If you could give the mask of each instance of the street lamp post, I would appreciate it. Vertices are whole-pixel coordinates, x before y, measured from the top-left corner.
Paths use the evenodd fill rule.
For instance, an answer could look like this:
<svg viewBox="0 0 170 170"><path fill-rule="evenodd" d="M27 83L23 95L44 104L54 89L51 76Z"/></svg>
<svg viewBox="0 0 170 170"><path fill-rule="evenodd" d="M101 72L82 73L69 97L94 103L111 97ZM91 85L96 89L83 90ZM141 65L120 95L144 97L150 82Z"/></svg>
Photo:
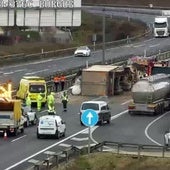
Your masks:
<svg viewBox="0 0 170 170"><path fill-rule="evenodd" d="M17 0L14 0L14 27L18 26L17 25L17 13L16 15L17 11Z"/></svg>
<svg viewBox="0 0 170 170"><path fill-rule="evenodd" d="M103 48L102 52L103 50L102 57L102 63L105 64L105 8L103 8L103 19L102 23L103 37L103 45L102 48L103 46L102 50Z"/></svg>

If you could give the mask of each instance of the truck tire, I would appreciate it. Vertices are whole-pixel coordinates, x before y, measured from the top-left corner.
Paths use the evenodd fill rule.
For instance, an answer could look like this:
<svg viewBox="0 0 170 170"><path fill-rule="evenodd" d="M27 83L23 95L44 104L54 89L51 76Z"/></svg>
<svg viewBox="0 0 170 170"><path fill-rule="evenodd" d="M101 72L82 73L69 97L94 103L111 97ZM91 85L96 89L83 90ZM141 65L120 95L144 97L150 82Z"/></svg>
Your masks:
<svg viewBox="0 0 170 170"><path fill-rule="evenodd" d="M18 128L15 128L14 131L13 135L14 133L14 136L16 136L18 135Z"/></svg>
<svg viewBox="0 0 170 170"><path fill-rule="evenodd" d="M57 130L55 135L58 140L60 137L60 132Z"/></svg>
<svg viewBox="0 0 170 170"><path fill-rule="evenodd" d="M24 133L24 128L21 128L20 132L21 130L21 133Z"/></svg>

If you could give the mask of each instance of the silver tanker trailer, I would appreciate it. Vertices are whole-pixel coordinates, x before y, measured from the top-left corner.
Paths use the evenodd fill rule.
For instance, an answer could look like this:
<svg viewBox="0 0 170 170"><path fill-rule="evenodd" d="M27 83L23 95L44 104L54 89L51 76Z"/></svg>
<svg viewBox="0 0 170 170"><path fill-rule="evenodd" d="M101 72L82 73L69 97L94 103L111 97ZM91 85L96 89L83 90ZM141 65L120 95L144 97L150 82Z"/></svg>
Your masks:
<svg viewBox="0 0 170 170"><path fill-rule="evenodd" d="M157 74L147 77L143 78L134 84L131 91L132 92L132 96L133 102L129 104L128 108L129 112L129 114L152 114L152 115L164 113L165 109L169 109L170 103L170 75L161 73L163 74Z"/></svg>

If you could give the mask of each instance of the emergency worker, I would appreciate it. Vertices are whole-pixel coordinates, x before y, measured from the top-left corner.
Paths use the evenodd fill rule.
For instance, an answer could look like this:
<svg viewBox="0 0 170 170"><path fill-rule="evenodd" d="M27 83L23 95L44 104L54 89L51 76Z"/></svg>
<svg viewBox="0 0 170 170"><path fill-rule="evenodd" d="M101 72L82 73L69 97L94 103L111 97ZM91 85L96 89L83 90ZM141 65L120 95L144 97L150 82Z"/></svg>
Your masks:
<svg viewBox="0 0 170 170"><path fill-rule="evenodd" d="M32 102L31 104L31 99L29 95L27 93L25 103L29 111L31 111L31 106Z"/></svg>
<svg viewBox="0 0 170 170"><path fill-rule="evenodd" d="M55 91L58 92L58 88L60 84L60 81L61 79L59 75L57 76L55 76L53 82L54 80L55 87Z"/></svg>
<svg viewBox="0 0 170 170"><path fill-rule="evenodd" d="M51 92L47 97L48 113L51 114L55 114L55 96L54 98L55 93L53 92Z"/></svg>
<svg viewBox="0 0 170 170"><path fill-rule="evenodd" d="M62 74L60 78L61 84L61 91L63 91L65 87L65 85L66 77L63 75Z"/></svg>
<svg viewBox="0 0 170 170"><path fill-rule="evenodd" d="M39 93L37 97L37 110L40 111L41 111L42 106L43 94L41 93Z"/></svg>
<svg viewBox="0 0 170 170"><path fill-rule="evenodd" d="M61 99L63 106L63 110L64 112L67 111L67 106L68 100L68 96L66 91L64 91L61 97Z"/></svg>

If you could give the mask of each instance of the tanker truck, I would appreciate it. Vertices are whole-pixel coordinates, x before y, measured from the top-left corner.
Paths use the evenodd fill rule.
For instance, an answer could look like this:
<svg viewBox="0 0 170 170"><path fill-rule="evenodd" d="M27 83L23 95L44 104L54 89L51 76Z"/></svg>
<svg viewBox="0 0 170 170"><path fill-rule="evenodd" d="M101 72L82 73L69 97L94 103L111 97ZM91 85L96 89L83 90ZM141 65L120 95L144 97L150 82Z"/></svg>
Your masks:
<svg viewBox="0 0 170 170"><path fill-rule="evenodd" d="M131 89L133 101L128 105L128 108L129 114L149 114L153 115L160 114L164 113L165 110L169 109L170 103L170 75L165 74L161 73L162 74L157 74L149 76L150 77L145 77L141 79L133 85L132 89Z"/></svg>

